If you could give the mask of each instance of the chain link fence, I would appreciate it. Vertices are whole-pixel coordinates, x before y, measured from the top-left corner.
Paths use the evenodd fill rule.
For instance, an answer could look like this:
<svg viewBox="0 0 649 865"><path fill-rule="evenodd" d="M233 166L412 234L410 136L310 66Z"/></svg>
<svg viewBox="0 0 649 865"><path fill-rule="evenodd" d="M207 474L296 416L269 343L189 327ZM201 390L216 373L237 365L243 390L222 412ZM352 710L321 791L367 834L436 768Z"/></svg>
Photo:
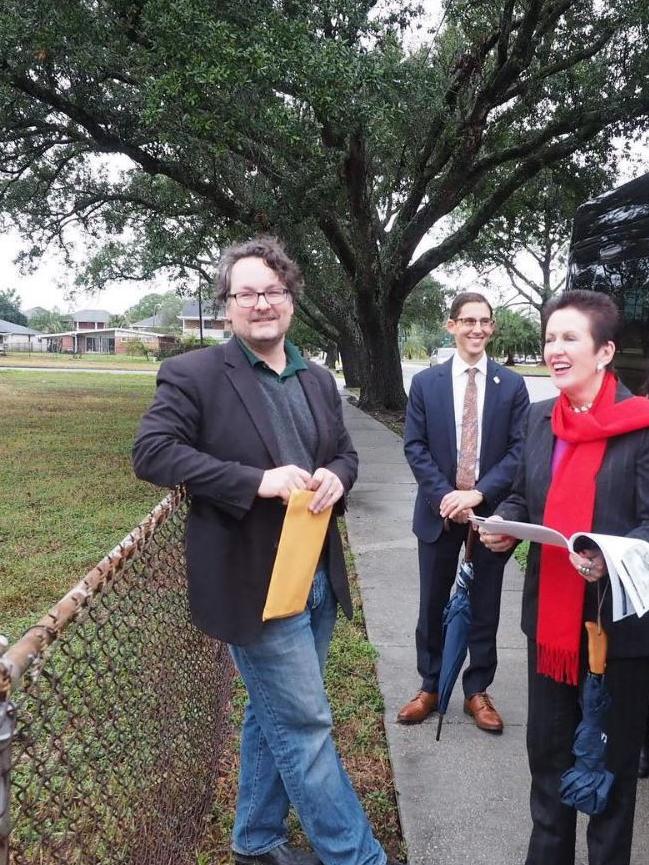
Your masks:
<svg viewBox="0 0 649 865"><path fill-rule="evenodd" d="M187 505L183 490L175 490L133 532L0 658L0 865L183 865L196 862L196 850L212 800L221 748L226 732L233 669L225 646L206 637L191 624L187 603L183 534Z"/></svg>

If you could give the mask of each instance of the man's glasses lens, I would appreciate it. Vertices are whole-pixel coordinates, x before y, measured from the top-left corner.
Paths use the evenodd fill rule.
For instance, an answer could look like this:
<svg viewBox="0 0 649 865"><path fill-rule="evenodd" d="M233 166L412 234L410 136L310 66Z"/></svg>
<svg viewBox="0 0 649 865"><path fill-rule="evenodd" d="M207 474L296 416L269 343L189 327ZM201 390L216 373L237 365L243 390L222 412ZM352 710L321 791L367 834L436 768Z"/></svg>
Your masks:
<svg viewBox="0 0 649 865"><path fill-rule="evenodd" d="M240 292L229 296L235 298L236 303L241 307L246 308L252 308L256 306L260 297L264 297L268 304L273 305L278 305L284 302L288 294L288 290L284 289L278 289L264 292Z"/></svg>
<svg viewBox="0 0 649 865"><path fill-rule="evenodd" d="M478 324L483 328L487 328L493 326L493 319L489 318L483 318L479 319L471 318L459 318L455 320L461 324L461 325L470 329L474 328Z"/></svg>

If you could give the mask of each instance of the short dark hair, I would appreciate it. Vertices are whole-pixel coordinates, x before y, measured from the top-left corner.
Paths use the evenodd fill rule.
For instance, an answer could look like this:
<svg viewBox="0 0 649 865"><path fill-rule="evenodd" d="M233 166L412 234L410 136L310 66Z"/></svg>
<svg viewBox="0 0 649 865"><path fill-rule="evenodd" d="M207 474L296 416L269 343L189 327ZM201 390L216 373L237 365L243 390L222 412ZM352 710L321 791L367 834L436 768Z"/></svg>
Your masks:
<svg viewBox="0 0 649 865"><path fill-rule="evenodd" d="M455 320L461 311L462 306L468 303L483 303L489 308L490 314L493 317L493 310L491 305L488 301L482 294L475 292L462 292L453 299L450 309L449 316L450 319Z"/></svg>
<svg viewBox="0 0 649 865"><path fill-rule="evenodd" d="M268 235L259 235L247 241L229 246L222 253L214 284L216 299L225 303L230 292L231 282L231 272L234 264L242 258L253 257L261 258L267 266L276 273L285 287L294 299L301 294L304 284L303 276L299 267L287 254L283 245L278 238Z"/></svg>
<svg viewBox="0 0 649 865"><path fill-rule="evenodd" d="M549 300L543 310L543 331L545 331L549 317L555 312L561 309L572 308L576 309L587 317L590 323L590 332L597 350L609 341L615 342L620 328L620 313L618 307L611 297L604 293L595 291L579 289L565 291Z"/></svg>

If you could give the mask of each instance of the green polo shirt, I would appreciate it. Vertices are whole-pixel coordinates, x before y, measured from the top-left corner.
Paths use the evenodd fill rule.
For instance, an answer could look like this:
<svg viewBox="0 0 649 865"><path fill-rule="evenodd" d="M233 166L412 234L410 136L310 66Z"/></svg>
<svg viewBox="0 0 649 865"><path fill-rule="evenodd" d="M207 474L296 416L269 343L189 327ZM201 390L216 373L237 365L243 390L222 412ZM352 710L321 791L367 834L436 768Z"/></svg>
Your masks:
<svg viewBox="0 0 649 865"><path fill-rule="evenodd" d="M294 375L299 371L308 369L306 362L295 345L290 341L285 339L284 346L287 364L284 370L279 374L272 369L248 347L246 343L238 337L235 337L252 367L259 367L275 376L280 380L286 379Z"/></svg>

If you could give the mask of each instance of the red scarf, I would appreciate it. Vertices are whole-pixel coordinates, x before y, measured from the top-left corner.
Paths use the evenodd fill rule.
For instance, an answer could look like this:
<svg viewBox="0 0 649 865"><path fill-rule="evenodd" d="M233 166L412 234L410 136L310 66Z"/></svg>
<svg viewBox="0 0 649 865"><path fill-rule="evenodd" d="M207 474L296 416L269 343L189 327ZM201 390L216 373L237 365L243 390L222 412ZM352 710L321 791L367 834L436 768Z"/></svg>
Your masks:
<svg viewBox="0 0 649 865"><path fill-rule="evenodd" d="M604 458L608 438L643 428L649 427L649 400L637 397L615 402L616 380L613 374L607 373L591 410L586 413L574 412L565 393L561 394L554 405L552 415L552 431L556 437L567 442L568 446L553 475L546 500L543 523L559 531L568 538L575 532L592 530L596 491L596 478ZM579 651L582 627L585 581L570 563L566 549L543 544L541 555L537 638L538 660L537 671L558 681L577 685L579 670Z"/></svg>

